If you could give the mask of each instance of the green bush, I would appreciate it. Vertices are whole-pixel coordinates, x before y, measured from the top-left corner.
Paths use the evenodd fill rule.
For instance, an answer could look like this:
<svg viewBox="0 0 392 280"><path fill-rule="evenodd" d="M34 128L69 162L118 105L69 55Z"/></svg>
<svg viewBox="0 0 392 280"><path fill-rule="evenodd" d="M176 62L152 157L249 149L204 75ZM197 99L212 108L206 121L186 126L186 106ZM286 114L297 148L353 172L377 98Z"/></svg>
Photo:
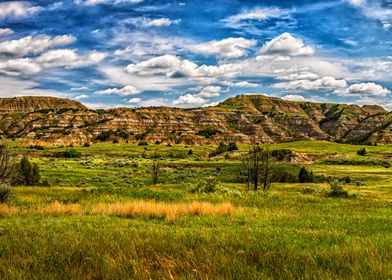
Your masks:
<svg viewBox="0 0 392 280"><path fill-rule="evenodd" d="M193 187L191 187L189 191L192 193L213 193L217 191L218 186L218 182L215 177L209 177L204 180L201 180L196 183Z"/></svg>
<svg viewBox="0 0 392 280"><path fill-rule="evenodd" d="M113 133L113 131L111 130L107 131L103 131L94 139L101 141L106 141Z"/></svg>
<svg viewBox="0 0 392 280"><path fill-rule="evenodd" d="M275 160L281 161L285 159L292 154L292 151L288 149L281 149L277 150L272 150L271 155L277 159Z"/></svg>
<svg viewBox="0 0 392 280"><path fill-rule="evenodd" d="M31 145L30 144L29 149L41 150L44 150L44 147L40 145Z"/></svg>
<svg viewBox="0 0 392 280"><path fill-rule="evenodd" d="M40 184L40 180L41 178L38 164L34 163L32 165L27 157L23 157L20 162L16 171L16 182L14 183L26 185L32 186L30 185L38 185Z"/></svg>
<svg viewBox="0 0 392 280"><path fill-rule="evenodd" d="M333 197L338 198L336 197L345 198L349 198L349 194L348 191L344 190L342 185L338 181L334 181L330 183L330 191L327 192L327 197Z"/></svg>
<svg viewBox="0 0 392 280"><path fill-rule="evenodd" d="M221 142L217 148L213 151L209 153L209 157L213 157L224 153L227 152L235 150L238 150L237 144L233 142L228 144L228 145L222 142Z"/></svg>
<svg viewBox="0 0 392 280"><path fill-rule="evenodd" d="M357 150L357 154L361 156L365 156L367 152L365 148L361 148Z"/></svg>
<svg viewBox="0 0 392 280"><path fill-rule="evenodd" d="M69 149L65 151L63 155L66 158L79 158L81 157L81 153L75 149Z"/></svg>
<svg viewBox="0 0 392 280"><path fill-rule="evenodd" d="M210 127L208 128L203 129L198 132L198 135L203 136L206 138L211 138L218 133L220 132L217 129Z"/></svg>

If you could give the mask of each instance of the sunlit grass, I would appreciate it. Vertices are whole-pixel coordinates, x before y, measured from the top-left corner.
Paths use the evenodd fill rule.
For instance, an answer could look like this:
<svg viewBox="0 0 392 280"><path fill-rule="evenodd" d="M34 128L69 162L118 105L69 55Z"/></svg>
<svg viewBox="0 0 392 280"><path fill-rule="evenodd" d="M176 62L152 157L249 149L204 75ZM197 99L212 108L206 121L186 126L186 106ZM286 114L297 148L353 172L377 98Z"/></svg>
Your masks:
<svg viewBox="0 0 392 280"><path fill-rule="evenodd" d="M229 203L212 204L207 202L174 203L158 203L154 201L130 201L125 203L103 204L99 204L93 207L91 212L95 214L129 217L134 217L143 216L153 218L165 218L170 221L172 221L183 216L229 216L241 213L243 210L235 207Z"/></svg>

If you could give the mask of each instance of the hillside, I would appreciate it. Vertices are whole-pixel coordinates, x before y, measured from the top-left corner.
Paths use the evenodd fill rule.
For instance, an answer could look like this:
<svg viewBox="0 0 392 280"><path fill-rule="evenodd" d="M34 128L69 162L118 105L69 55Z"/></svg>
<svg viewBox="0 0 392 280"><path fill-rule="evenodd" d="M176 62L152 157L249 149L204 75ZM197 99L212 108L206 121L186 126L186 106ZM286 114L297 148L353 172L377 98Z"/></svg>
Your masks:
<svg viewBox="0 0 392 280"><path fill-rule="evenodd" d="M259 95L243 95L230 98L215 107L187 110L168 107L128 109L120 108L108 110L89 110L78 102L59 98L32 97L0 99L0 133L3 137L26 139L43 145L81 143L86 143L98 139L108 141L116 139L120 141L137 141L196 144L215 144L222 141L227 142L250 143L255 140L263 143L282 142L301 140L326 140L357 143L392 143L392 114L377 105L367 106L340 104L304 102L295 102Z"/></svg>
<svg viewBox="0 0 392 280"><path fill-rule="evenodd" d="M76 109L77 108L85 110L87 108L79 102L67 99L58 98L52 97L42 97L22 96L24 97L4 98L0 98L0 112L23 112L25 113L45 109L53 109L72 108Z"/></svg>

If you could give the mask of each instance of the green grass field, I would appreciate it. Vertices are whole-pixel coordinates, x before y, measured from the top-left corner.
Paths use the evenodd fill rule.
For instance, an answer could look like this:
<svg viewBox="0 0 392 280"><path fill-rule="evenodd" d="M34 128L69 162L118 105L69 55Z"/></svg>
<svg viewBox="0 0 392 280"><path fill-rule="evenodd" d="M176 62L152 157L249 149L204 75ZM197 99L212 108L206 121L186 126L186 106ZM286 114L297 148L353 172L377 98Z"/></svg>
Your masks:
<svg viewBox="0 0 392 280"><path fill-rule="evenodd" d="M175 145L171 146L150 144L146 147L129 144L96 143L88 147L75 146L82 154L82 158L68 159L57 156L68 147L47 147L41 151L22 148L21 142L11 142L13 152L27 155L40 166L42 179L47 179L51 187L14 186L11 200L0 205L0 279L392 279L392 169L386 166L392 155L392 145L366 146L367 156L357 156L358 146L318 141L272 144L269 149L289 149L306 156L309 160L302 164L282 163L281 167L295 172L302 166L329 180L339 180L349 175L351 181L343 186L353 196L349 198L329 198L325 194L329 187L328 182L310 183L274 183L268 192L247 190L246 185L239 180L239 156L247 147L240 144L240 150L231 152L227 156L207 157L216 147L206 147ZM213 193L193 193L189 190L198 182L212 179L218 180L218 190ZM156 156L162 165L162 174L157 185L152 185L148 167Z"/></svg>

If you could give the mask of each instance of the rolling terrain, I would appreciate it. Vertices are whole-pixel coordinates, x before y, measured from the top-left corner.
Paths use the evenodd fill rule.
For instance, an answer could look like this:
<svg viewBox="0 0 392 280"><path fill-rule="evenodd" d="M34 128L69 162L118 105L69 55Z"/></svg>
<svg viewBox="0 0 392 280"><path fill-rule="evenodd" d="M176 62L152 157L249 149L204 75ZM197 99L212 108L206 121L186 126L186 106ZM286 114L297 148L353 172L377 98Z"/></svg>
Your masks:
<svg viewBox="0 0 392 280"><path fill-rule="evenodd" d="M155 107L131 109L127 108L119 108L107 110L90 110L77 101L46 97L28 97L8 99L0 99L0 134L7 138L18 139L26 139L30 142L45 145L78 144L89 143L95 140L133 142L137 141L195 144L215 144L222 142L250 143L255 140L261 143L274 143L304 140L325 140L359 144L392 143L392 114L377 105L366 105L361 107L356 105L288 101L262 95L240 95L226 100L215 107L192 109L184 109L164 107Z"/></svg>

